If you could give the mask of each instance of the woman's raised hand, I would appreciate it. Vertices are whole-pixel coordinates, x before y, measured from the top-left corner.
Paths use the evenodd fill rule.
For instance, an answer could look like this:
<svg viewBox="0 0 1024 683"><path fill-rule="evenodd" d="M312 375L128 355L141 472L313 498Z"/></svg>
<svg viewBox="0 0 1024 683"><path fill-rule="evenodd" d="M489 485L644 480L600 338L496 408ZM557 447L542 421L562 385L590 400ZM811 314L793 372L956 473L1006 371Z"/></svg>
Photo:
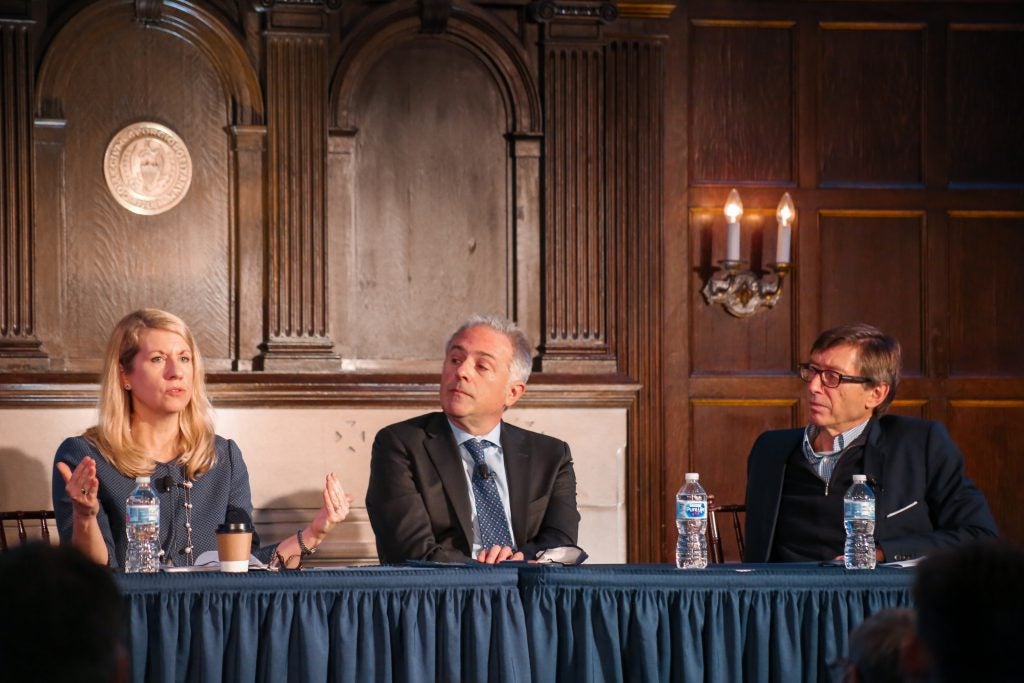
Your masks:
<svg viewBox="0 0 1024 683"><path fill-rule="evenodd" d="M99 481L97 477L96 464L93 457L85 456L72 473L67 463L57 462L57 468L66 483L65 489L72 503L74 517L95 517L99 511L98 490Z"/></svg>

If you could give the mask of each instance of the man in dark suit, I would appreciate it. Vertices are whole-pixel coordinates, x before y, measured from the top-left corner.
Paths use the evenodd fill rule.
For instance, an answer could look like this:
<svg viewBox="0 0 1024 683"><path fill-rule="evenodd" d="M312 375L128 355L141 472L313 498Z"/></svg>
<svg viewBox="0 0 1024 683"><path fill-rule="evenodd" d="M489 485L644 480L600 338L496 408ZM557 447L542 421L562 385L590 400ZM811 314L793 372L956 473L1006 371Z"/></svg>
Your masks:
<svg viewBox="0 0 1024 683"><path fill-rule="evenodd" d="M532 364L532 348L524 333L513 324L500 319L475 316L462 325L447 343L440 388L442 412L427 414L382 429L374 440L366 504L381 563L400 563L407 560L466 561L472 558L485 563L534 558L547 548L576 545L579 517L576 505L576 485L569 445L556 439L502 422L502 413L523 395Z"/></svg>
<svg viewBox="0 0 1024 683"><path fill-rule="evenodd" d="M748 460L745 562L832 560L842 555L844 546L843 497L855 473L865 473L876 496L876 557L878 561L901 561L923 556L933 550L975 538L997 536L996 526L983 495L964 474L963 456L941 424L931 421L884 414L896 394L901 364L900 343L870 325L852 324L827 330L813 343L809 362L799 365L801 379L807 382L809 419L807 428L765 432L756 440Z"/></svg>

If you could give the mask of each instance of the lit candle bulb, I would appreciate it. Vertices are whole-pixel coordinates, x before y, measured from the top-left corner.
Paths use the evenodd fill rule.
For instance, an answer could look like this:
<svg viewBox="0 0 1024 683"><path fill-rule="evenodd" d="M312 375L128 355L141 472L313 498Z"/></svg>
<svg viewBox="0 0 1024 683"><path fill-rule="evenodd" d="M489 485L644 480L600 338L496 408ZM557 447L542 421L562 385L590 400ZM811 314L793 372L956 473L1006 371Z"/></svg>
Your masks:
<svg viewBox="0 0 1024 683"><path fill-rule="evenodd" d="M738 192L734 187L728 195L724 210L725 215L727 219L727 241L726 260L733 261L738 261L740 258L740 226L739 219L743 212L743 206Z"/></svg>
<svg viewBox="0 0 1024 683"><path fill-rule="evenodd" d="M788 192L783 195L778 205L777 212L778 229L777 236L776 262L780 264L788 264L790 261L791 239L791 224L795 217L795 207Z"/></svg>

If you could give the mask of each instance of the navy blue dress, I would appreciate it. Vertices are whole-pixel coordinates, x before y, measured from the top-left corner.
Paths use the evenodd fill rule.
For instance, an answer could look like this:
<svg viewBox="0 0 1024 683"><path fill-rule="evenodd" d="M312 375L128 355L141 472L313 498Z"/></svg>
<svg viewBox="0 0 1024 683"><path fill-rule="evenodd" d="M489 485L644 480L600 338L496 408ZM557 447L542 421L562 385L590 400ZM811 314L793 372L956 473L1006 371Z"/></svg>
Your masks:
<svg viewBox="0 0 1024 683"><path fill-rule="evenodd" d="M85 456L95 459L99 483L98 496L100 505L97 520L108 551L108 562L115 570L123 567L127 544L125 524L125 502L135 486L135 480L122 474L100 454L93 444L82 436L65 439L56 452L52 477L52 495L57 524L62 543L70 543L73 523L72 503L65 490L65 481L55 466L60 462L66 463L73 471ZM252 508L248 472L236 442L215 436L215 462L211 469L195 480L190 492L193 557L217 548L215 530L224 520L229 507L244 510L251 518ZM165 553L165 560L176 566L186 566L185 489L179 485L186 479L179 463L156 463L151 479L160 501L160 544ZM268 562L276 550L276 544L260 548L258 538L254 533L253 552L262 562Z"/></svg>

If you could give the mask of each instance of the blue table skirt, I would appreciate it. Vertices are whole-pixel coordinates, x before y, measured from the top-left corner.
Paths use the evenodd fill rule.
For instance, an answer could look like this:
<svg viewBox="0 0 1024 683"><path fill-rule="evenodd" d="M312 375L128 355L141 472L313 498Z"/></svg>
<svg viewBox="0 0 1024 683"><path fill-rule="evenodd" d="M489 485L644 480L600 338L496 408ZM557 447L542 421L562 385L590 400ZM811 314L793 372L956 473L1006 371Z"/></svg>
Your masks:
<svg viewBox="0 0 1024 683"><path fill-rule="evenodd" d="M191 681L400 681L588 681L828 682L826 663L846 652L849 630L880 608L909 605L913 570L881 568L871 573L806 565L720 565L704 570L677 570L669 565L554 567L504 565L500 567L375 568L231 575L213 572L118 576L129 612L133 681Z"/></svg>
<svg viewBox="0 0 1024 683"><path fill-rule="evenodd" d="M118 576L129 611L133 681L303 681L530 681L524 614L517 586L517 572L514 568L444 569L374 568L232 575L216 573L182 573Z"/></svg>
<svg viewBox="0 0 1024 683"><path fill-rule="evenodd" d="M848 632L867 616L886 607L909 606L913 570L881 568L869 573L814 565L721 565L702 570L679 570L667 565L640 566L587 566L571 569L525 568L520 571L520 585L525 613L534 681L700 681L730 683L741 681L790 683L829 680L827 663L847 652Z"/></svg>

